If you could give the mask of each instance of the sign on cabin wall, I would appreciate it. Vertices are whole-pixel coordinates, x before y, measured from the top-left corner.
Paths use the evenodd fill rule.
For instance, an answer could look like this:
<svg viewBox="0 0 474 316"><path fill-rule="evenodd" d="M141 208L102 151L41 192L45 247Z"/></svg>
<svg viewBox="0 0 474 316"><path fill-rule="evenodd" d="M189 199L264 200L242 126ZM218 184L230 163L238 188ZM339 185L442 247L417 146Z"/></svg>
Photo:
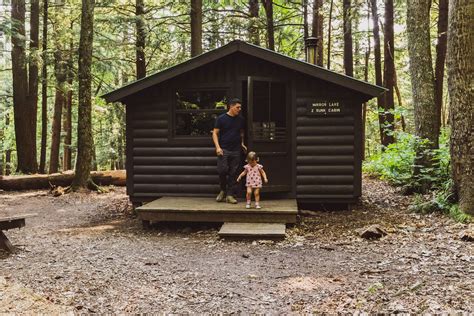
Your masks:
<svg viewBox="0 0 474 316"><path fill-rule="evenodd" d="M317 101L311 102L308 104L307 111L307 115L320 115L324 116L329 115L333 115L344 114L345 110L343 103L339 101L327 101L321 100L323 101Z"/></svg>

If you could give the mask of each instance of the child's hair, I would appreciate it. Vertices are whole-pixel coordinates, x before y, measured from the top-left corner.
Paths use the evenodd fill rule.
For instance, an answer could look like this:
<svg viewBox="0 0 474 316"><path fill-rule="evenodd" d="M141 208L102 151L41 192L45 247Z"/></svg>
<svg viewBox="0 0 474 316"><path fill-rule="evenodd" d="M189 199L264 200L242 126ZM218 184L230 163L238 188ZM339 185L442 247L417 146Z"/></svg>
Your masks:
<svg viewBox="0 0 474 316"><path fill-rule="evenodd" d="M246 162L256 161L257 163L259 160L259 158L257 154L255 153L257 152L250 151L247 155Z"/></svg>

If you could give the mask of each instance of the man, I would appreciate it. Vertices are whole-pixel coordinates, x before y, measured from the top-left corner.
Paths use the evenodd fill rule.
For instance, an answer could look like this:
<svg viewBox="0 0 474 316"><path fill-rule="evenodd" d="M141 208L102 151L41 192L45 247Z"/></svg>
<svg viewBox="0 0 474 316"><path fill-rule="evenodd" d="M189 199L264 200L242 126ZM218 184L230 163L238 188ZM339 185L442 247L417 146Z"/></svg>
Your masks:
<svg viewBox="0 0 474 316"><path fill-rule="evenodd" d="M236 178L241 162L241 149L246 153L247 148L244 144L244 135L245 119L240 114L242 108L240 99L231 99L228 103L228 111L217 118L215 124L215 128L213 129L212 138L216 149L217 159L217 169L219 174L220 188L220 192L215 201L220 202L225 200L229 203L236 204L235 194L237 193L237 185Z"/></svg>

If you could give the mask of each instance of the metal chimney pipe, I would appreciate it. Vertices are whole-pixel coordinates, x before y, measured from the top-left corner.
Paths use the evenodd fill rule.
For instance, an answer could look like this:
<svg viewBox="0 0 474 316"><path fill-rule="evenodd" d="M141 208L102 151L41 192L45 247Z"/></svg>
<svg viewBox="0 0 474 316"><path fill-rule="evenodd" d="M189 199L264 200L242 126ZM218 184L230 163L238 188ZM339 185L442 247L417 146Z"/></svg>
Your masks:
<svg viewBox="0 0 474 316"><path fill-rule="evenodd" d="M309 63L316 64L317 56L317 47L319 39L320 38L314 37L309 37L305 39L305 44L307 60L305 60Z"/></svg>

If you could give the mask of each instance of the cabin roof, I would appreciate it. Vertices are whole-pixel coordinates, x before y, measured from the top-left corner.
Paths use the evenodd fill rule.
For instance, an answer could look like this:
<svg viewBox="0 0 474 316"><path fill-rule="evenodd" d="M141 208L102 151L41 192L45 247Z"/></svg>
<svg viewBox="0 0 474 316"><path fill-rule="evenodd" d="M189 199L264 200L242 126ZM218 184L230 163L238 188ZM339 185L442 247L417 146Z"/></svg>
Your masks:
<svg viewBox="0 0 474 316"><path fill-rule="evenodd" d="M241 52L305 74L361 93L371 97L376 97L383 93L386 89L382 87L365 82L343 74L338 73L316 65L311 64L307 62L295 59L277 52L238 40L235 40L223 46L190 59L184 62L171 67L125 85L101 96L108 102L119 102L124 98L150 87L197 68L222 58L236 52Z"/></svg>

